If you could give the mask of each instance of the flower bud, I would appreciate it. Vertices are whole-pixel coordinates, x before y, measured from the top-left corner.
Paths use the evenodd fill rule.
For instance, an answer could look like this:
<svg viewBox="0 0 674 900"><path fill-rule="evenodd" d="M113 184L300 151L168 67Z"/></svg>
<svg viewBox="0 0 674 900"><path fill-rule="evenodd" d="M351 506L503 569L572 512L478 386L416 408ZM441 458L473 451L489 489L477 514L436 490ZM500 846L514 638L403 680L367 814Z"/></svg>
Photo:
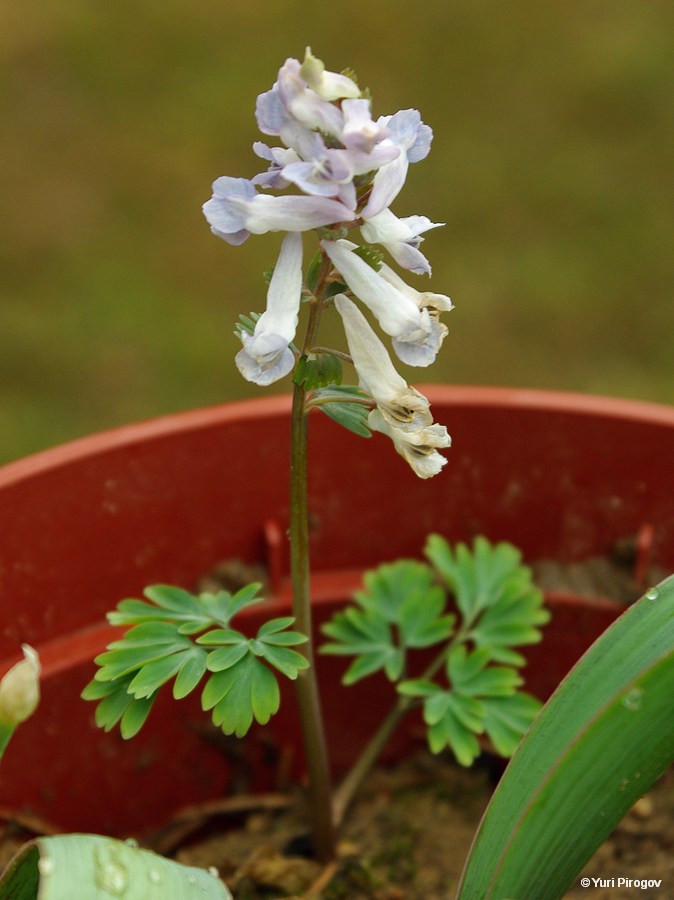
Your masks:
<svg viewBox="0 0 674 900"><path fill-rule="evenodd" d="M40 665L38 653L27 644L23 644L22 648L25 658L13 666L3 677L0 681L0 722L12 726L16 726L30 717L36 709L39 702L39 683Z"/></svg>

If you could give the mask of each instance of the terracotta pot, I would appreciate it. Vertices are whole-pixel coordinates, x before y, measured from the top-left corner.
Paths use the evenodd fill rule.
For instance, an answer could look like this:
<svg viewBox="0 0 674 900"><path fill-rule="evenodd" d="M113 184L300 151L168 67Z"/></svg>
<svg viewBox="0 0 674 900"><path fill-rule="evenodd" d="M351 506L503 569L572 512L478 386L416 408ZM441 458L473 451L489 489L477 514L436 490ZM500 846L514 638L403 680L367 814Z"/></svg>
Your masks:
<svg viewBox="0 0 674 900"><path fill-rule="evenodd" d="M117 633L105 623L105 613L125 596L138 596L147 584L165 582L190 586L222 559L267 567L272 598L249 613L250 627L289 603L286 553L289 398L275 397L184 413L86 438L9 465L0 471L0 595L2 599L1 672L16 660L21 642L37 647L44 665L43 698L37 714L19 730L2 761L2 808L32 812L65 829L128 835L150 829L183 804L221 796L242 782L262 789L284 760L301 769L292 686L272 724L240 744L212 729L195 696L179 703L160 697L142 733L130 743L95 728L92 705L78 698L94 670L90 660ZM318 625L359 585L362 570L401 556L419 556L427 533L437 531L453 542L480 534L518 544L528 562L545 556L567 562L606 552L619 540L636 539L638 577L648 559L670 571L674 566L674 496L670 488L674 455L674 409L634 402L523 390L427 386L436 420L447 425L454 440L445 471L435 479L419 481L381 435L365 442L314 412L310 432L313 593ZM529 653L528 688L544 697L621 608L604 598L548 597L556 609L543 643ZM338 685L344 661L321 657L319 667L332 756L337 770L349 761L388 707L388 686L375 678L362 683L355 693ZM392 747L394 754L419 737L413 722Z"/></svg>

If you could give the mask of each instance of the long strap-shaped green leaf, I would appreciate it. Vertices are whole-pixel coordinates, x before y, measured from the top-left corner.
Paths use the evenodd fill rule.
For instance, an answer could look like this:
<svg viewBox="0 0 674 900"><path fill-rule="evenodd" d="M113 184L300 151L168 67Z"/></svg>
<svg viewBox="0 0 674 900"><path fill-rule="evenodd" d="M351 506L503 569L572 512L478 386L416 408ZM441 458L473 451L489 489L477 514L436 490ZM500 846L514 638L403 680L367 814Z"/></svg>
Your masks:
<svg viewBox="0 0 674 900"><path fill-rule="evenodd" d="M674 761L674 575L652 589L631 607L599 638L573 668L544 707L512 759L481 822L459 886L458 900L556 900L562 896L589 858L633 804Z"/></svg>
<svg viewBox="0 0 674 900"><path fill-rule="evenodd" d="M39 838L26 844L8 865L0 880L0 900L146 900L231 900L231 894L220 880L204 870L183 865L113 838L88 834L69 834Z"/></svg>

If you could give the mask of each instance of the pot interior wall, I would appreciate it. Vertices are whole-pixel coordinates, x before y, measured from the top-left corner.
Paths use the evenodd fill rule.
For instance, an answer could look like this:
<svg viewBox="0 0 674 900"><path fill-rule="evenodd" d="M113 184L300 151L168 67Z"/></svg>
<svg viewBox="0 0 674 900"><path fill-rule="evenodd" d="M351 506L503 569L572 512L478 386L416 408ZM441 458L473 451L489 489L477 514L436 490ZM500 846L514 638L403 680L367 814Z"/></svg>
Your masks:
<svg viewBox="0 0 674 900"><path fill-rule="evenodd" d="M99 630L107 609L151 583L168 582L194 587L199 576L222 560L237 560L239 565L271 565L273 587L285 598L289 405L286 397L188 413L86 439L0 470L0 594L3 603L0 657L8 666L23 641L45 650L44 698L37 715L19 731L3 762L3 806L27 807L65 827L121 832L152 822L182 803L230 791L240 774L229 744L224 758L197 703L160 704L140 737L128 745L94 728L93 707L77 698L93 670L81 634ZM312 414L310 444L311 473L312 561L318 577L336 577L330 603L348 596L339 573L360 570L400 556L419 556L427 533L436 531L457 542L480 534L517 543L528 560L547 557L568 561L608 552L617 541L632 540L646 524L654 526L653 562L668 570L674 569L674 411L659 407L521 391L456 388L430 388L435 420L447 425L454 441L443 474L426 482L416 478L382 435L363 441L317 413ZM334 755L343 763L365 736L347 693L348 715L332 709ZM242 765L265 756L264 737L247 743ZM363 704L365 726L385 701L374 685L373 699ZM323 660L324 682L336 677L341 665ZM283 721L290 735L294 713L290 710ZM69 660L66 649L74 635L76 648ZM74 811L67 810L68 796L77 798Z"/></svg>

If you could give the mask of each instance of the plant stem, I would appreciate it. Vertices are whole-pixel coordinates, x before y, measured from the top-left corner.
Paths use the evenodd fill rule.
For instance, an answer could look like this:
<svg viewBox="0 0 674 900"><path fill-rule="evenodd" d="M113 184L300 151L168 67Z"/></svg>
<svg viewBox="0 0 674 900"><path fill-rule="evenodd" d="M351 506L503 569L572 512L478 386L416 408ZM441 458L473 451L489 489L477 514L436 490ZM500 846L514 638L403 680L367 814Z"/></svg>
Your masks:
<svg viewBox="0 0 674 900"><path fill-rule="evenodd" d="M333 798L333 821L336 828L340 825L356 793L400 722L416 703L416 698L400 696L386 717L335 791ZM456 643L455 637L432 661L420 677L425 680L430 680L441 667L451 649Z"/></svg>
<svg viewBox="0 0 674 900"><path fill-rule="evenodd" d="M364 780L397 727L399 723L412 706L412 698L400 697L368 743L334 793L332 807L333 822L336 828L341 824L350 805Z"/></svg>
<svg viewBox="0 0 674 900"><path fill-rule="evenodd" d="M310 665L308 669L300 673L296 683L298 700L309 778L309 798L314 850L317 857L324 862L333 858L335 853L335 835L331 811L331 788L329 768L314 660L310 592L310 571L307 493L307 446L308 424L305 406L306 394L303 386L294 384L291 420L290 544L290 553L293 612L298 630L307 636L308 640L301 648ZM320 303L315 303L312 308L307 331L307 341L312 340L316 332L320 315Z"/></svg>

